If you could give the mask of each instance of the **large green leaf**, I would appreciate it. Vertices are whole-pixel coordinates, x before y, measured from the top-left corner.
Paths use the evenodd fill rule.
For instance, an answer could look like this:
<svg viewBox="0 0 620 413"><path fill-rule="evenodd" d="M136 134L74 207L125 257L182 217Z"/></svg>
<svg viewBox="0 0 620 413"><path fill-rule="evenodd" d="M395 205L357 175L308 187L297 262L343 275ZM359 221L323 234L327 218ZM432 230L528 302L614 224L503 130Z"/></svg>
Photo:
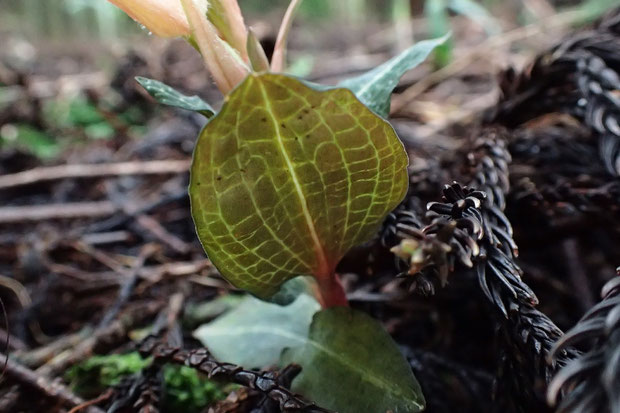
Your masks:
<svg viewBox="0 0 620 413"><path fill-rule="evenodd" d="M423 410L425 402L419 385L413 374L409 365L390 336L377 321L365 314L348 308L336 307L316 313L312 322L308 339L304 346L289 349L284 352L282 360L283 364L296 363L302 367L301 373L293 382L293 390L316 402L323 407L342 413L377 412L412 413Z"/></svg>
<svg viewBox="0 0 620 413"><path fill-rule="evenodd" d="M408 71L414 68L424 61L435 48L444 43L448 39L449 35L438 38L419 42L404 51L397 56L368 72L357 77L345 80L338 85L352 90L355 94L364 104L383 117L387 117L389 114L391 94L402 76Z"/></svg>
<svg viewBox="0 0 620 413"><path fill-rule="evenodd" d="M283 282L299 275L331 277L339 260L350 248L371 238L382 220L403 198L407 189L407 156L392 127L357 100L349 89L318 91L291 77L267 73L249 75L227 98L221 110L203 129L196 146L191 170L190 191L192 213L199 237L209 257L221 274L233 284L263 298L271 296Z"/></svg>
<svg viewBox="0 0 620 413"><path fill-rule="evenodd" d="M281 306L265 302L249 296L236 308L208 324L202 326L194 331L194 336L204 345L221 361L229 362L249 368L260 368L276 365L284 348L298 346L304 343L307 338L310 324L314 314L320 307L317 301L306 294L300 294L293 303L286 306Z"/></svg>
<svg viewBox="0 0 620 413"><path fill-rule="evenodd" d="M185 95L179 92L170 86L156 80L143 77L136 77L137 82L155 99L160 103L165 105L198 112L209 118L214 114L213 108L206 102L196 95L192 96Z"/></svg>

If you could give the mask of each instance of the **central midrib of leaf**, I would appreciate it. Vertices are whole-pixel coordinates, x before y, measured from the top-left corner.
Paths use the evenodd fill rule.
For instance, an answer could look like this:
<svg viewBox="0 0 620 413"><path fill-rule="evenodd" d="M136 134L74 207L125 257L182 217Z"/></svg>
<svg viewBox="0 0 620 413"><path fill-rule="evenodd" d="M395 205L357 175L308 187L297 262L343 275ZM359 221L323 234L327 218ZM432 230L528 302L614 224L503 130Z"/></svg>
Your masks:
<svg viewBox="0 0 620 413"><path fill-rule="evenodd" d="M395 395L400 396L404 395L404 393L400 387L394 388L393 383L377 377L371 374L369 375L365 369L361 366L350 363L346 357L343 357L324 346L319 342L309 336L307 339L307 343L315 347L330 357L336 363L340 364L353 371L375 386ZM416 402L417 406L422 406Z"/></svg>
<svg viewBox="0 0 620 413"><path fill-rule="evenodd" d="M259 81L262 96L269 113L269 117L274 127L279 148L283 156L299 199L303 214L311 236L313 241L315 251L317 256L318 266L314 275L318 277L329 277L332 271L331 264L328 262L324 248L321 242L314 224L313 219L308 208L307 202L299 179L295 171L289 155L285 148L280 130L280 126L274 116L274 111L263 83Z"/></svg>
<svg viewBox="0 0 620 413"><path fill-rule="evenodd" d="M209 257L225 278L238 287L246 289L263 298L273 295L283 282L300 275L314 275L321 289L328 290L334 286L329 283L338 262L350 247L371 239L383 217L399 203L407 189L407 156L392 127L357 100L348 89L317 91L292 78L274 74L252 74L230 94L221 110L205 127L197 143L192 166L190 189L193 216L199 236Z"/></svg>

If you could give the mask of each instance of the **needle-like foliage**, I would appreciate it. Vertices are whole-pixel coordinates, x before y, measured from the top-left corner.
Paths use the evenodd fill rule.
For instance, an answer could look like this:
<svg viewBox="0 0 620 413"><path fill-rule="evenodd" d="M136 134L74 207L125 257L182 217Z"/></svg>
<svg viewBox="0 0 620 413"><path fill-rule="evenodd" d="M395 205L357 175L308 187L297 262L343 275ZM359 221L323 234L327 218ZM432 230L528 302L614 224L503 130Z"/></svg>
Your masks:
<svg viewBox="0 0 620 413"><path fill-rule="evenodd" d="M587 350L569 363L557 373L548 390L549 403L554 404L561 394L563 394L556 413L578 412L583 413L620 413L620 276L609 281L602 289L602 301L585 314L579 322L558 341L551 355L556 356L562 350L581 344L586 346Z"/></svg>
<svg viewBox="0 0 620 413"><path fill-rule="evenodd" d="M505 196L509 189L508 167L511 159L506 147L504 130L484 129L464 161L465 175L470 177L469 186L465 187L455 183L444 188L442 202L429 202L427 218L431 222L424 226L414 212L403 208L395 213L385 233L388 240L391 227L401 239L399 245L393 249L398 255L406 259L416 288L425 293L432 293L435 288L433 278L445 286L449 274L457 270L453 277L466 277L476 284L494 310L499 325L497 362L500 373L496 383L508 405L519 411L544 408L544 389L555 370L557 364L548 362L546 357L553 344L563 333L546 315L534 308L538 301L532 290L521 278L522 271L516 261L518 251L512 236L512 227L505 215ZM562 352L559 362L563 364L570 353ZM519 375L511 374L515 371L528 372Z"/></svg>

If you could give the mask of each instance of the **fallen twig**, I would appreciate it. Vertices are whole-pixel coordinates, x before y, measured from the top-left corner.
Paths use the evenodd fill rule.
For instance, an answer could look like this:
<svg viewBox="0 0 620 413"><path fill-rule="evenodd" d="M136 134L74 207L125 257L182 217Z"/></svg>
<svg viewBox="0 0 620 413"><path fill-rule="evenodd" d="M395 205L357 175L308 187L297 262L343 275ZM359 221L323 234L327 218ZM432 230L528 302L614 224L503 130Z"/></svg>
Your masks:
<svg viewBox="0 0 620 413"><path fill-rule="evenodd" d="M473 48L467 53L446 66L430 74L411 86L402 93L393 97L391 107L391 114L399 113L406 105L428 89L449 77L453 76L469 66L475 60L483 57L489 54L490 50L505 46L524 39L546 33L551 29L555 29L562 28L583 20L587 15L584 11L574 10L558 14L550 18L491 37Z"/></svg>
<svg viewBox="0 0 620 413"><path fill-rule="evenodd" d="M71 366L91 356L96 346L102 342L114 338L117 340L121 337L125 337L129 330L154 316L160 309L162 305L160 302L149 302L149 303L135 307L126 315L114 321L104 328L98 330L73 348L66 350L52 358L49 362L37 369L37 373L42 375L51 377L65 370Z"/></svg>
<svg viewBox="0 0 620 413"><path fill-rule="evenodd" d="M83 403L71 409L68 413L76 413L84 410L89 407L93 405L109 399L113 394L113 390L109 388L109 390L97 397L91 400L86 401Z"/></svg>
<svg viewBox="0 0 620 413"><path fill-rule="evenodd" d="M146 244L142 249L136 260L134 262L129 276L123 285L119 293L116 302L108 310L100 322L97 330L103 329L111 323L118 314L123 306L130 297L133 290L139 278L139 271L143 266L147 258L157 250L157 246L153 244Z"/></svg>
<svg viewBox="0 0 620 413"><path fill-rule="evenodd" d="M28 349L28 345L21 340L17 337L8 334L4 328L0 328L0 342L7 343L9 349L25 351Z"/></svg>
<svg viewBox="0 0 620 413"><path fill-rule="evenodd" d="M81 218L91 218L111 215L120 210L115 204L109 201L101 201L99 202L90 202L68 203L45 205L7 207L0 208L0 224L18 223L32 221L38 221L54 219Z"/></svg>
<svg viewBox="0 0 620 413"><path fill-rule="evenodd" d="M216 271L208 259L203 259L194 261L183 261L143 267L138 272L139 277L146 280L150 283L156 283L166 276L179 277L199 274L206 270L211 270L215 275ZM124 271L85 272L66 265L58 264L51 264L49 268L52 272L72 277L81 281L98 282L97 288L102 288L103 285L111 286L120 284L125 278ZM89 290L92 287L89 285L84 285L79 291ZM226 285L226 282L220 282L217 286ZM207 286L214 286L210 284Z"/></svg>
<svg viewBox="0 0 620 413"><path fill-rule="evenodd" d="M62 336L44 346L27 351L18 351L11 354L22 364L31 368L35 368L41 365L56 355L70 348L74 347L87 338L92 335L93 327L86 327L80 331Z"/></svg>
<svg viewBox="0 0 620 413"><path fill-rule="evenodd" d="M14 278L0 274L0 287L4 287L13 292L21 306L24 310L32 306L32 300L26 287ZM28 323L31 333L37 342L42 343L48 342L50 339L43 331L37 320L32 320Z"/></svg>
<svg viewBox="0 0 620 413"><path fill-rule="evenodd" d="M69 178L83 178L109 176L160 174L182 173L188 171L191 161L189 160L158 160L154 161L134 161L117 163L95 164L77 164L63 165L51 167L41 167L21 172L0 177L0 189L5 189L19 186L48 181Z"/></svg>
<svg viewBox="0 0 620 413"><path fill-rule="evenodd" d="M81 236L80 241L85 244L90 246L106 244L125 242L131 239L132 235L130 232L121 230L119 231L114 231L99 233L88 233Z"/></svg>
<svg viewBox="0 0 620 413"><path fill-rule="evenodd" d="M156 220L150 216L145 214L138 214L136 217L136 223L158 239L175 251L182 254L186 254L192 249L192 245L185 242L178 237L167 230Z"/></svg>
<svg viewBox="0 0 620 413"><path fill-rule="evenodd" d="M162 344L157 337L148 337L139 348L140 353L145 357L152 356L157 363L172 363L191 367L213 379L219 379L238 384L260 392L278 404L281 410L290 412L319 413L329 413L330 411L304 399L279 384L276 376L270 373L259 372L250 370L245 370L241 367L228 363L223 363L215 360L208 350L204 348L193 350L184 350Z"/></svg>
<svg viewBox="0 0 620 413"><path fill-rule="evenodd" d="M5 373L7 376L23 385L36 389L44 394L48 397L56 400L66 407L72 408L83 404L85 401L74 394L66 387L57 381L52 381L46 378L42 375L16 362L9 358L6 366ZM93 406L89 406L85 411L89 413L104 413L100 408ZM4 360L8 357L0 352L0 359Z"/></svg>

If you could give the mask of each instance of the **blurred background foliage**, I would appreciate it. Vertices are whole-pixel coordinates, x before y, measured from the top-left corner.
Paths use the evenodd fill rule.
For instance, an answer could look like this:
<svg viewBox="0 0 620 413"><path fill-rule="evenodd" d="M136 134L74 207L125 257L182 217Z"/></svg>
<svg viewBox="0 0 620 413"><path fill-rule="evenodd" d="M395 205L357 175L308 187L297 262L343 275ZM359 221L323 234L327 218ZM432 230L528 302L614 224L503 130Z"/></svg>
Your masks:
<svg viewBox="0 0 620 413"><path fill-rule="evenodd" d="M28 152L40 159L54 159L68 147L116 136L141 137L146 132L145 124L152 116L155 107L129 101L136 93L135 86L128 97L122 94L131 88L126 84L106 87L116 77L122 76L149 75L194 93L204 93L211 104L217 104L220 98L205 88L204 69L200 65L175 77L173 71L184 71L173 62L187 61L189 55L167 57L164 63L154 63L143 55L147 48L168 56L164 45L171 41L144 35L146 31L106 0L0 0L0 146ZM304 0L292 35L289 73L329 83L335 80L329 76L339 71L344 75L370 68L421 39L440 36L452 30L453 38L436 52L431 66L437 69L454 62L457 43L471 47L491 37L498 37L529 24L544 25L545 19L569 9L579 10L585 22L597 17L611 7L618 4L616 0ZM238 0L248 23L256 31L268 50L289 0ZM127 63L128 51L138 51L138 57ZM155 66L171 63L166 69L158 71ZM195 76L202 72L202 81Z"/></svg>
<svg viewBox="0 0 620 413"><path fill-rule="evenodd" d="M151 364L151 360L143 359L136 351L125 354L96 355L74 366L65 373L65 378L72 388L79 394L83 396L93 398L100 394L110 387L122 385L123 380L139 373ZM237 386L231 385L221 385L209 380L195 370L185 366L166 365L162 370L165 391L163 395L163 408L167 411L175 412L194 413L202 411L204 407L223 397Z"/></svg>
<svg viewBox="0 0 620 413"><path fill-rule="evenodd" d="M215 107L221 98L208 78L199 55L181 40L164 40L148 35L135 22L105 0L0 0L0 176L48 163L86 163L124 161L137 152L146 158L169 159L171 155L189 158L202 117L157 106L134 81L135 75L159 79L189 94L198 94ZM399 126L410 135L437 140L438 131L494 104L498 95L496 76L501 69L531 61L532 56L559 39L572 25L586 23L620 2L616 0L304 0L291 37L289 72L319 82L334 83L341 78L369 70L416 41L453 32L451 41L436 52L434 60L405 75L396 93L404 95L442 68L453 68L425 94L418 92L402 109ZM143 368L148 362L134 354L93 357L68 372L66 378L77 392L90 397ZM223 389L187 368L165 369L166 401L177 411L191 412L224 395ZM268 51L289 0L238 0L248 23L256 30ZM568 10L577 11L576 17L560 25L558 17ZM534 26L532 39L518 31L528 25ZM73 189L68 184L53 197L60 199Z"/></svg>
<svg viewBox="0 0 620 413"><path fill-rule="evenodd" d="M128 17L114 6L103 0L0 0L0 30L61 39L70 37L111 39L133 35L141 31ZM447 14L463 14L484 24L487 30L495 32L500 28L490 18L490 12L506 9L522 9L520 17L524 23L532 19L543 2L527 0L338 0L308 0L302 3L300 11L300 19L316 19L363 24L368 21L399 21L408 15L415 16L424 10L432 31L445 30ZM245 14L251 17L283 12L289 2L288 0L240 0L239 2ZM554 2L559 8L582 4L595 14L616 4L617 0L589 0L585 1L567 0L559 0Z"/></svg>
<svg viewBox="0 0 620 413"><path fill-rule="evenodd" d="M112 5L102 0L0 0L0 7L2 11L0 18L0 26L4 30L18 31L32 35L45 35L54 38L62 38L68 36L79 36L100 38L121 37L136 34L140 30L126 15ZM300 14L301 18L320 19L331 19L362 22L368 15L374 19L390 19L393 7L400 7L402 1L380 0L308 0L302 4ZM268 14L273 12L282 13L289 2L288 0L240 0L240 4L245 14L251 16Z"/></svg>

